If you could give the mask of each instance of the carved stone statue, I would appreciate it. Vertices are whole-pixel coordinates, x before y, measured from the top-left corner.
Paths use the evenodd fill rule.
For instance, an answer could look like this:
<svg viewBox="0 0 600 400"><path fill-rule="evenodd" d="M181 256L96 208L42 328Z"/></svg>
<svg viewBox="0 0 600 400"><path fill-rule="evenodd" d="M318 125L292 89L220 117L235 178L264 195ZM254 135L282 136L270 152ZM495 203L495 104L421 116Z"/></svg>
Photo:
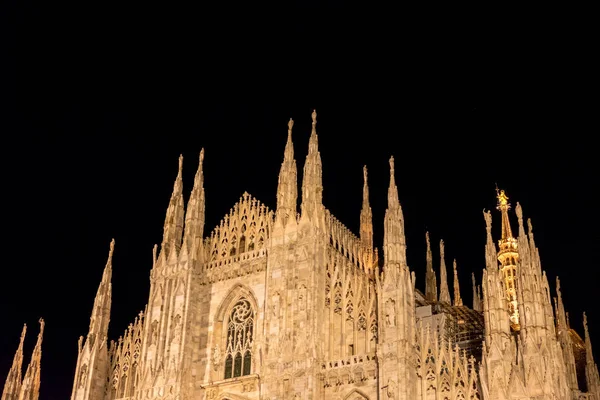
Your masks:
<svg viewBox="0 0 600 400"><path fill-rule="evenodd" d="M490 211L486 211L484 210L483 212L486 224L486 230L489 235L491 235L491 226L492 220L491 213Z"/></svg>
<svg viewBox="0 0 600 400"><path fill-rule="evenodd" d="M395 380L389 378L387 384L386 393L388 398L395 398L396 391L397 387Z"/></svg>
<svg viewBox="0 0 600 400"><path fill-rule="evenodd" d="M279 295L280 294L276 293L271 297L271 308L272 316L277 318L279 315Z"/></svg>
<svg viewBox="0 0 600 400"><path fill-rule="evenodd" d="M395 325L395 303L392 299L388 299L386 302L385 307L385 318L386 326L390 327L394 327Z"/></svg>
<svg viewBox="0 0 600 400"><path fill-rule="evenodd" d="M306 307L306 294L307 290L305 285L302 285L299 290L298 295L298 302L299 310L301 311L305 311Z"/></svg>
<svg viewBox="0 0 600 400"><path fill-rule="evenodd" d="M181 339L181 335L182 331L181 326L181 316L182 315L178 314L174 317L173 328L174 331L173 340L175 343L179 343Z"/></svg>
<svg viewBox="0 0 600 400"><path fill-rule="evenodd" d="M82 389L85 385L87 380L88 371L87 370L87 364L84 364L81 369L79 379L79 383L78 387Z"/></svg>
<svg viewBox="0 0 600 400"><path fill-rule="evenodd" d="M156 320L154 320L151 325L150 340L150 345L155 344L157 343L158 339L158 321Z"/></svg>
<svg viewBox="0 0 600 400"><path fill-rule="evenodd" d="M221 353L219 345L217 344L213 349L212 359L212 363L215 370L218 368L221 363Z"/></svg>

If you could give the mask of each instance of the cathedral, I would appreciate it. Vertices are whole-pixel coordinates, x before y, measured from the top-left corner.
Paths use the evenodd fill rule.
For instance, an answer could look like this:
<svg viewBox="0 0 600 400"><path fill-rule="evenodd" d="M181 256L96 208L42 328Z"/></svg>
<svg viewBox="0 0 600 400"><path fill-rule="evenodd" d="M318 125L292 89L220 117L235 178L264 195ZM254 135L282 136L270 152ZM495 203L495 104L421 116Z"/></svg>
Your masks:
<svg viewBox="0 0 600 400"><path fill-rule="evenodd" d="M318 146L317 115L313 110L308 152L304 165L300 193L290 122L278 181L275 211L246 192L213 230L205 234L204 149L200 153L193 189L185 206L182 190L182 156L165 218L162 244L154 247L148 303L115 342L107 339L111 308L112 242L94 302L87 335L79 339L71 400L281 400L288 399L375 400L600 400L600 380L584 313L583 339L569 324L557 278L552 291L541 263L530 220L525 221L519 202L512 208L506 193L499 189L494 217L501 226L501 237L492 237L492 211L483 211L486 230L485 268L472 275L472 309L463 304L455 262L446 262L443 242L439 242L439 270L435 272L429 236L427 242L425 291L415 288L415 273L407 266L404 218L395 181L394 158L389 158L390 174L381 254L373 243L373 224L365 166L360 232L355 236L322 203L322 164ZM24 378L21 373L25 327L0 400L37 400L40 387L41 344L44 324L42 320L38 340ZM516 219L518 229L513 233L510 222Z"/></svg>

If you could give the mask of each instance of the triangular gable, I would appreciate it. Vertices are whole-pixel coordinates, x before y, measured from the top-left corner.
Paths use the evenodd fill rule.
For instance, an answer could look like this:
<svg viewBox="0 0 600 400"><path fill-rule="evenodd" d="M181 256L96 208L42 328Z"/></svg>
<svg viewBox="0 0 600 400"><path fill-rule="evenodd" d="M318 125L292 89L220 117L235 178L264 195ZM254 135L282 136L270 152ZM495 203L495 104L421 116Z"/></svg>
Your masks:
<svg viewBox="0 0 600 400"><path fill-rule="evenodd" d="M221 220L220 224L216 226L207 240L207 259L209 262L226 259L239 256L240 254L259 250L263 248L269 236L273 222L273 212L269 208L246 192L245 192L237 203L231 208L229 213Z"/></svg>

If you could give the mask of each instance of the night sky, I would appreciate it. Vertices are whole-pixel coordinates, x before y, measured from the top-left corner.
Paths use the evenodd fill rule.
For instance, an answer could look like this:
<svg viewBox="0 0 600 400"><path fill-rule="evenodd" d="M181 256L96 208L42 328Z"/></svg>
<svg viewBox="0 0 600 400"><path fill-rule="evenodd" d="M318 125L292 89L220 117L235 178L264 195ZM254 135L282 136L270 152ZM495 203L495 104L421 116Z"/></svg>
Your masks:
<svg viewBox="0 0 600 400"><path fill-rule="evenodd" d="M183 177L186 200L190 193L201 147L205 149L206 236L246 191L274 209L279 169L283 156L289 117L294 119L293 139L301 186L301 171L307 151L312 109L317 109L319 148L323 162L324 205L357 235L362 197L362 166L367 165L377 247L381 247L389 177L389 157L394 155L399 196L405 217L409 267L416 272L418 289L424 290L426 230L431 234L435 268L439 275L439 239L444 239L448 267L457 258L463 300L471 306L471 271L480 282L484 259L485 227L482 209L493 209L493 232L498 240L500 225L495 196L496 183L532 220L536 242L553 291L558 274L572 325L583 337L582 312L586 311L598 361L600 345L600 313L597 308L596 250L599 239L597 153L593 135L597 135L595 69L588 25L572 20L568 12L492 19L487 17L446 20L441 16L405 14L380 16L335 2L273 10L275 14L215 11L189 6L48 4L6 3L0 14L4 74L1 83L2 178L4 198L4 257L0 287L0 386L7 375L23 324L29 325L25 346L25 368L34 345L40 316L47 321L43 345L41 400L65 399L70 396L79 336L87 333L91 309L112 238L116 241L113 263L113 302L109 337L116 340L147 302L153 245L161 242L164 218L177 170L179 153L184 155Z"/></svg>

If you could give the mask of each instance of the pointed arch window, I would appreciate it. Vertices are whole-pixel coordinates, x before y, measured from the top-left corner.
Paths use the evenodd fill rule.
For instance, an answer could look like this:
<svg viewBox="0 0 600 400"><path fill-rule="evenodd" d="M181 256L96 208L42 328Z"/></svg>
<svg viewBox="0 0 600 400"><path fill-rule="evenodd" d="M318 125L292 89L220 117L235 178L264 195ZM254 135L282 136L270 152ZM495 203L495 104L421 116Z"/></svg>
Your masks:
<svg viewBox="0 0 600 400"><path fill-rule="evenodd" d="M224 379L233 378L251 374L254 313L250 302L245 298L240 298L235 304L228 316L226 332L227 337L226 342L226 349Z"/></svg>

